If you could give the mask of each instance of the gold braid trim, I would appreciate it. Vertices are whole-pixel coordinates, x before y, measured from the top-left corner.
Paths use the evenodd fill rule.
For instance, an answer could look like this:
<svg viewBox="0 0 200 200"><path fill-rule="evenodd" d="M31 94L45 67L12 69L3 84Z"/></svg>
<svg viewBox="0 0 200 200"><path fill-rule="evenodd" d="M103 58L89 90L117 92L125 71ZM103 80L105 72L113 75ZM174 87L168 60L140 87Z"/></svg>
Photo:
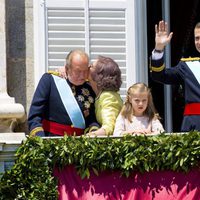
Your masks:
<svg viewBox="0 0 200 200"><path fill-rule="evenodd" d="M60 73L56 71L49 70L48 73L53 75L60 76Z"/></svg>
<svg viewBox="0 0 200 200"><path fill-rule="evenodd" d="M152 71L157 72L161 72L165 67L164 63L163 65L159 67L155 67L151 66L150 69Z"/></svg>
<svg viewBox="0 0 200 200"><path fill-rule="evenodd" d="M34 128L30 133L30 136L35 136L36 134L37 133L41 131L44 131L42 127L38 127Z"/></svg>
<svg viewBox="0 0 200 200"><path fill-rule="evenodd" d="M188 58L181 58L181 61L185 62L190 61L199 61L200 59L200 57L192 57L194 58L190 57Z"/></svg>

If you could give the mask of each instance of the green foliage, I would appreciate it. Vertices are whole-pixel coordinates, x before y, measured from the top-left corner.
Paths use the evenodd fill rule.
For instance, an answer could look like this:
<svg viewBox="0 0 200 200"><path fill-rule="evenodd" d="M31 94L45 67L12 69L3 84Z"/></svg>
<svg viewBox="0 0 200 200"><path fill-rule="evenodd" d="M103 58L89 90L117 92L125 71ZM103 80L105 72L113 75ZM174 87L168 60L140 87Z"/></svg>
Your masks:
<svg viewBox="0 0 200 200"><path fill-rule="evenodd" d="M135 171L143 173L155 170L159 171L164 170L182 171L186 172L190 169L198 166L200 159L200 132L191 132L186 134L175 134L167 135L163 134L156 136L125 136L121 138L113 138L109 137L103 138L89 138L84 136L80 137L66 137L59 139L43 139L39 137L29 138L21 145L16 154L17 158L14 166L3 174L0 181L0 200L17 200L24 199L22 200L51 199L57 199L57 180L52 175L54 166L64 167L64 166L73 164L76 168L79 175L83 178L89 178L91 169L97 175L104 170L117 170L121 171L123 175L128 176L131 172Z"/></svg>
<svg viewBox="0 0 200 200"><path fill-rule="evenodd" d="M53 170L49 146L50 141L44 140L38 136L34 138L30 138L26 140L24 144L19 148L16 154L17 158L15 164L10 171L6 171L3 175L0 181L0 199L8 200L21 199L27 200L46 199L46 194L48 197L48 199L56 199L57 195L56 180L52 176L52 168Z"/></svg>

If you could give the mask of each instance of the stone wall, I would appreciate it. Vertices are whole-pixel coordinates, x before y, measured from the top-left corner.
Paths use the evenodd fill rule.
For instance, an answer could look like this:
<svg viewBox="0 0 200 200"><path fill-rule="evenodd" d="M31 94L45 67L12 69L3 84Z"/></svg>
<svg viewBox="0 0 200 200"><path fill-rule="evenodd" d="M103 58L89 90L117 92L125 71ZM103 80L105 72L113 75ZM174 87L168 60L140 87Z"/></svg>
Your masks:
<svg viewBox="0 0 200 200"><path fill-rule="evenodd" d="M24 106L26 114L28 113L34 90L34 75L33 77L34 69L34 60L33 62L34 57L33 53L34 49L33 36L33 0L5 0L6 12L6 32L7 64L7 86L8 94L12 97L14 97L16 102L21 104ZM18 126L16 131L27 132L27 122Z"/></svg>

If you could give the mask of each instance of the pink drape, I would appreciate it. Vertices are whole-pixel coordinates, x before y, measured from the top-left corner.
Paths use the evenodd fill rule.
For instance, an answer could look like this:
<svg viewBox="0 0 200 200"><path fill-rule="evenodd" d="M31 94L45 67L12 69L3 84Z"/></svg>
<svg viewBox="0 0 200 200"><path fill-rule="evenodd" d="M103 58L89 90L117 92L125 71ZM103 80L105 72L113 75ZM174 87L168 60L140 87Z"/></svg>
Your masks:
<svg viewBox="0 0 200 200"><path fill-rule="evenodd" d="M73 166L66 166L61 172L57 169L54 170L54 176L58 178L59 182L58 186L59 196L59 200L200 200L200 169L194 169L187 173L175 172L170 171L152 172L142 174L140 173L132 173L128 178L120 175L120 172L116 172L106 171L101 173L97 177L92 171L89 179L82 179L77 173Z"/></svg>

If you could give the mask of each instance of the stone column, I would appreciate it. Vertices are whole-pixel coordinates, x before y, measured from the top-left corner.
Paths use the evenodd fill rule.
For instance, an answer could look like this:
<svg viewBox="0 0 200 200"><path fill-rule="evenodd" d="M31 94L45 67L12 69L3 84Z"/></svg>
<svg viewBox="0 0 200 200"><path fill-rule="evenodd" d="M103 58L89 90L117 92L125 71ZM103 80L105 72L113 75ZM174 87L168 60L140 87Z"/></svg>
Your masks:
<svg viewBox="0 0 200 200"><path fill-rule="evenodd" d="M24 107L20 104L19 103L15 103L15 99L14 98L9 96L7 92L7 80L6 55L6 43L5 22L6 22L5 15L5 0L0 0L0 47L1 45L0 52L0 133L7 132L13 132L14 129L18 121L22 120L25 115Z"/></svg>

